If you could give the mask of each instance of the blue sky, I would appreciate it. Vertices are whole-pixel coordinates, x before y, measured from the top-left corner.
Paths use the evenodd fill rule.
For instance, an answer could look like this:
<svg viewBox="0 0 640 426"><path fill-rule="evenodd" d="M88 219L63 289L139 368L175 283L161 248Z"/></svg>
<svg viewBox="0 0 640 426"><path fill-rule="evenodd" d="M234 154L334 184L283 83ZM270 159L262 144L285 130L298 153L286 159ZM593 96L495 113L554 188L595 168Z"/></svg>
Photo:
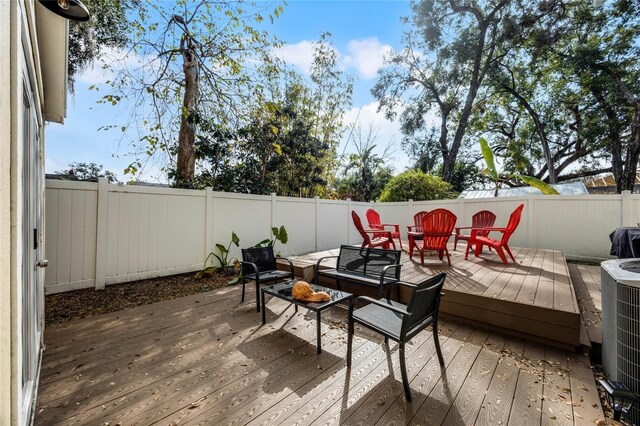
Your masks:
<svg viewBox="0 0 640 426"><path fill-rule="evenodd" d="M340 67L355 78L353 106L346 113L345 119L350 122L357 120L362 128L367 128L371 122L378 128L378 143L380 151L388 142L394 145L393 164L396 172L402 172L410 161L400 148L400 136L397 123L392 123L376 112L377 104L369 92L376 80L376 73L381 65L384 54L391 49L399 49L404 28L400 21L401 16L408 16L410 12L409 1L289 1L282 16L271 26L270 31L287 44L278 54L301 72L307 72L311 57L311 45L324 32L331 32L334 47L338 51ZM124 180L123 170L133 159L127 155L129 147L122 141L120 130L98 131L101 126L124 123L128 117L124 108L95 103L103 94L89 90L89 86L103 78L99 66L78 76L74 95L68 97L67 116L64 125L48 124L46 128L46 171L50 172L65 169L70 162L95 162L114 172ZM147 181L163 181L163 177L152 166L140 178Z"/></svg>

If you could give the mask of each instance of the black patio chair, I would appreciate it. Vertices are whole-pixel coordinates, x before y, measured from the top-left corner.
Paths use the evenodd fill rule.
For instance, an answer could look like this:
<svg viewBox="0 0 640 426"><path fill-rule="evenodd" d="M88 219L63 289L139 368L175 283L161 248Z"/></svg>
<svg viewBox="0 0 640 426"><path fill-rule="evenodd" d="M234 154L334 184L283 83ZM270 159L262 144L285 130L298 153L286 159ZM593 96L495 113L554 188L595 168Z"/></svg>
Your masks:
<svg viewBox="0 0 640 426"><path fill-rule="evenodd" d="M260 284L274 281L277 282L282 279L294 279L294 268L290 259L286 258L279 258L285 260L289 263L290 271L277 270L277 267L275 254L272 246L266 247L257 247L242 249L242 270L244 278L255 281L256 285L256 300L257 312L260 312ZM241 302L244 302L245 290L245 280L242 280L242 297Z"/></svg>
<svg viewBox="0 0 640 426"><path fill-rule="evenodd" d="M438 339L438 310L446 273L443 273L415 285L402 282L398 282L391 285L400 285L410 288L411 292L407 306L387 298L378 300L364 296L360 296L353 299L349 308L347 367L351 368L352 344L354 329L354 323L357 322L385 337L385 345L390 338L398 342L401 373L406 398L410 403L412 398L406 370L405 357L405 343L410 340L427 326L432 325L435 346L440 365L444 367L444 362ZM363 300L371 303L363 307L354 310L355 303Z"/></svg>

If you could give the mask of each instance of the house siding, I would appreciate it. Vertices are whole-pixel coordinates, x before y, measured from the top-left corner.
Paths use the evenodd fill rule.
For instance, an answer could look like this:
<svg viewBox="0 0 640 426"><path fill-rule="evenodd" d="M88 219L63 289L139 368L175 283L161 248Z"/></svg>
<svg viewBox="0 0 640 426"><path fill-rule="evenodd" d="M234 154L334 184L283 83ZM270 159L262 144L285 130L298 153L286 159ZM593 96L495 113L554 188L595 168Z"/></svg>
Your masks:
<svg viewBox="0 0 640 426"><path fill-rule="evenodd" d="M0 424L12 424L12 371L11 344L12 340L11 301L12 276L11 269L11 191L11 106L9 102L11 98L10 82L12 77L11 64L14 58L15 52L11 45L15 37L12 36L14 30L11 24L11 17L16 14L17 8L13 2L0 2L0 59L0 95Z"/></svg>

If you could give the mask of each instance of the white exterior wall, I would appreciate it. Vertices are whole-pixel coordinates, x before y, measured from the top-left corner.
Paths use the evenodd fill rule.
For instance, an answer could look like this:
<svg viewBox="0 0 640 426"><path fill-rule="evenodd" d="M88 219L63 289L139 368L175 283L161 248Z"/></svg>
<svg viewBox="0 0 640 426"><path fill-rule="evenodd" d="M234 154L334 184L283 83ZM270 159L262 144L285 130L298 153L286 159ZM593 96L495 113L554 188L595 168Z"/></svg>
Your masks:
<svg viewBox="0 0 640 426"><path fill-rule="evenodd" d="M35 272L31 257L40 257L43 242L43 231L37 224L38 213L37 205L44 200L44 167L35 168L37 155L43 167L44 142L42 118L46 114L45 95L57 88L66 88L67 22L51 14L32 0L1 1L0 3L0 102L0 424L24 425L31 422L32 406L30 402L36 394L41 345L40 336L42 320L41 300L43 271L39 267ZM64 112L65 90L49 99L48 106L58 122L63 119ZM46 52L47 59L43 62L39 44L45 37L52 46ZM28 360L29 374L23 372L24 358ZM29 201L29 218L25 218L27 198ZM33 170L25 172L25 161ZM24 274L28 275L29 286L25 285ZM23 306L28 306L31 312L23 313ZM29 354L22 353L26 344L29 348ZM23 388L23 375L29 384ZM29 258L22 258L25 250L29 253ZM37 232L30 232L32 223ZM38 30L43 31L39 38Z"/></svg>
<svg viewBox="0 0 640 426"><path fill-rule="evenodd" d="M11 352L12 332L12 308L11 304L12 288L12 261L11 256L12 250L11 227L11 145L11 108L8 102L11 98L10 84L0 84L0 424L11 424L12 408L12 356ZM16 8L11 6L11 2L0 2L0 52L4 52L0 57L0 81L7 82L12 80L11 60L12 40L15 44L14 29L11 24L16 13Z"/></svg>
<svg viewBox="0 0 640 426"><path fill-rule="evenodd" d="M490 199L449 200L397 203L371 203L256 195L149 187L137 187L102 184L103 197L98 183L47 181L47 257L51 263L47 271L46 292L50 293L117 283L199 270L207 254L213 251L216 243L229 245L232 230L240 237L240 247L231 246L231 257L240 257L240 248L251 246L271 236L271 227L285 226L290 237L287 245L276 243L276 251L286 256L336 248L341 244L358 244L362 241L351 219L351 210L356 211L366 225L365 210L374 207L380 214L384 223L400 223L400 231L406 240L407 225L413 224L413 215L419 211L445 207L457 215L459 225L469 225L473 214L481 210L490 210L497 214L496 227L506 226L511 212L521 203L525 204L520 224L509 243L514 246L563 250L568 257L598 259L608 258L610 246L608 235L619 226L635 226L640 217L640 195L536 196ZM99 213L103 212L104 224L100 225Z"/></svg>

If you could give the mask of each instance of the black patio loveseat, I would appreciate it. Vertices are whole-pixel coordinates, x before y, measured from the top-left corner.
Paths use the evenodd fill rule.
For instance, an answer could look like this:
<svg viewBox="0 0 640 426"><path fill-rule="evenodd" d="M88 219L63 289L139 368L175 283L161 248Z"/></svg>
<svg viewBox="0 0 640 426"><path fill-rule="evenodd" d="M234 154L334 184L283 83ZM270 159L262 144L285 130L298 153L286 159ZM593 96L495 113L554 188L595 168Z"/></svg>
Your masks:
<svg viewBox="0 0 640 426"><path fill-rule="evenodd" d="M400 280L401 264L400 265L401 251L375 248L362 248L357 246L341 245L338 256L328 256L320 258L316 264L314 282L318 284L318 279L322 277L334 279L338 290L340 290L340 282L347 282L360 285L378 287L380 297L384 297L386 288ZM331 258L336 258L336 267L331 269L321 269L322 262Z"/></svg>

